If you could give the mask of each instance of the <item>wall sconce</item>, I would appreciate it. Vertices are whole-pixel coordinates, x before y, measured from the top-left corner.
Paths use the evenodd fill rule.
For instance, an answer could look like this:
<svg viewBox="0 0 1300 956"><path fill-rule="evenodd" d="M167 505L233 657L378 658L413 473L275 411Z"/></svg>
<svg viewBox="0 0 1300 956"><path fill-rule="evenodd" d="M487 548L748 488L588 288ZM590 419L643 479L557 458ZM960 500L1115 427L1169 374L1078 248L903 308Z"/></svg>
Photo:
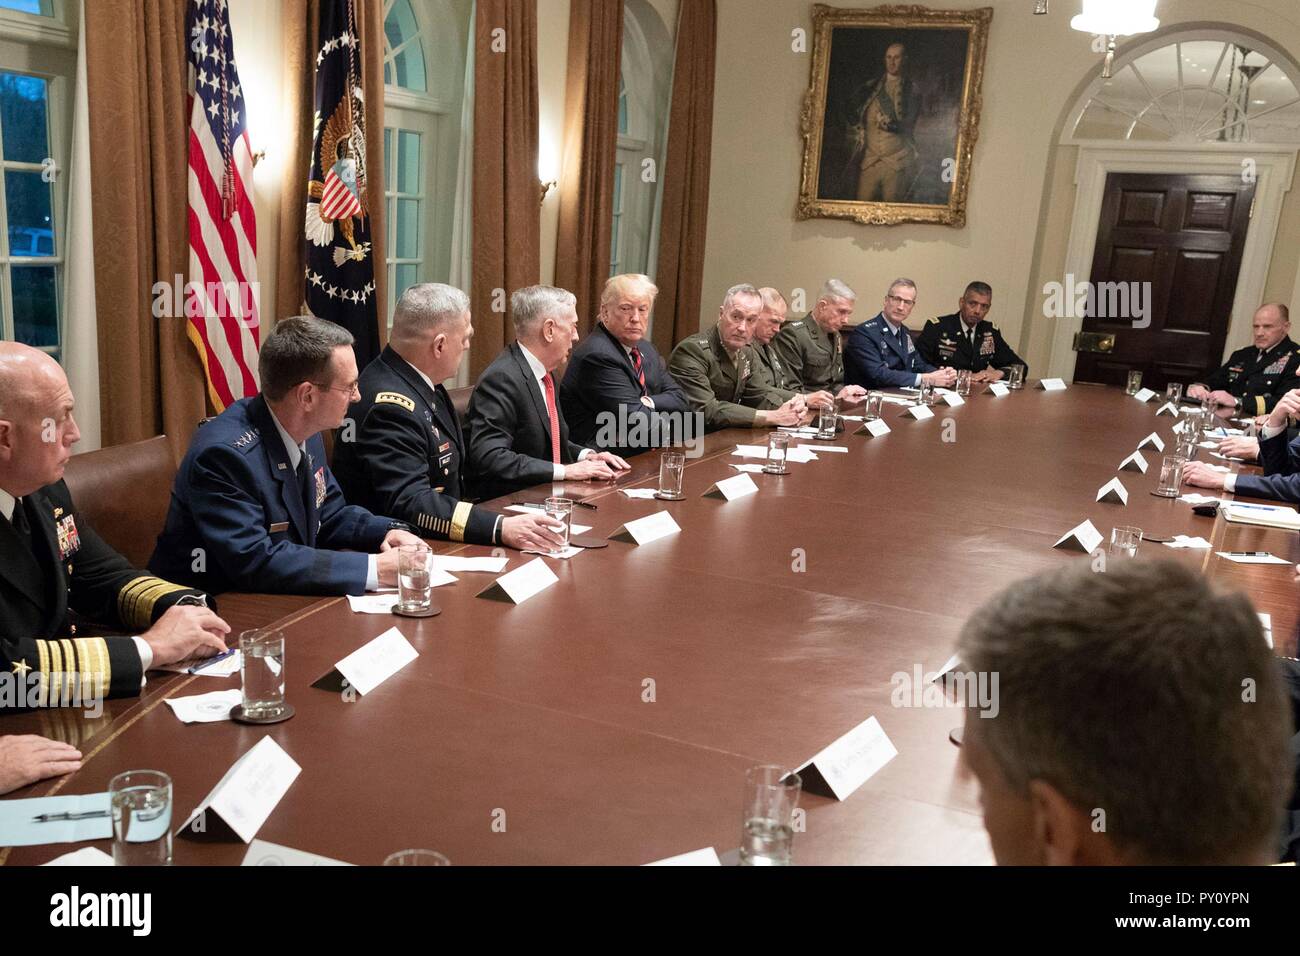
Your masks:
<svg viewBox="0 0 1300 956"><path fill-rule="evenodd" d="M550 191L558 186L557 180L543 181L539 180L539 206L544 204L546 198Z"/></svg>
<svg viewBox="0 0 1300 956"><path fill-rule="evenodd" d="M258 163L266 157L266 149L256 151L252 155L252 164L255 169Z"/></svg>

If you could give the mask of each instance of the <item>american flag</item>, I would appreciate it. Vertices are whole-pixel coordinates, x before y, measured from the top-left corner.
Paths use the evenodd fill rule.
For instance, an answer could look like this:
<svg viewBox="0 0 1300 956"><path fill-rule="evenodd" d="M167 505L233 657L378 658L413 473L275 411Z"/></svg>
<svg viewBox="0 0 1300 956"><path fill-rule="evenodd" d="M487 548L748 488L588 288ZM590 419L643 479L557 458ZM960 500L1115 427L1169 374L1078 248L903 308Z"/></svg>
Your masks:
<svg viewBox="0 0 1300 956"><path fill-rule="evenodd" d="M259 312L256 261L256 222L251 196L253 161L246 126L245 101L237 72L226 0L194 0L186 5L190 104L188 198L190 264L186 295L187 334L200 353L207 379L209 395L218 411L241 398L256 394Z"/></svg>

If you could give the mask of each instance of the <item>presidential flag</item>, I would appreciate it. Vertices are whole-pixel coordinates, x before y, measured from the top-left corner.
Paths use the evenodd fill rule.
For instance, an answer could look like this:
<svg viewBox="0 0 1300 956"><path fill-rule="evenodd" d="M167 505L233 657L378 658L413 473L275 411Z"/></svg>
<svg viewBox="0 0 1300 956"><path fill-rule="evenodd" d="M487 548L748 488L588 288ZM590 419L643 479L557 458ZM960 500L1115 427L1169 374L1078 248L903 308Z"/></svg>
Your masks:
<svg viewBox="0 0 1300 956"><path fill-rule="evenodd" d="M226 0L192 0L187 5L188 85L190 114L188 160L188 227L190 258L184 305L188 336L197 349L204 368L210 399L219 411L236 400L256 394L259 313L256 259L256 222L251 196L253 162L245 120L244 98L236 65Z"/></svg>
<svg viewBox="0 0 1300 956"><path fill-rule="evenodd" d="M305 217L305 302L312 315L338 323L353 333L357 364L363 369L379 352L373 255L366 195L365 115L361 81L361 51L356 31L356 0L320 0L319 48L316 63L314 138Z"/></svg>

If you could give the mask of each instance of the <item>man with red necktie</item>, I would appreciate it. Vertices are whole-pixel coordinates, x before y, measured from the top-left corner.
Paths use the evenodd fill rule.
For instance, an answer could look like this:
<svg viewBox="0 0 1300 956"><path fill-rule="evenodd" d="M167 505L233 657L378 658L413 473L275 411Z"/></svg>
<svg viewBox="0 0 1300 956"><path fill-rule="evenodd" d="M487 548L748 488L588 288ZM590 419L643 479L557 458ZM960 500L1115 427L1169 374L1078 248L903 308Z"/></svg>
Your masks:
<svg viewBox="0 0 1300 956"><path fill-rule="evenodd" d="M511 296L511 314L517 338L482 372L469 403L469 468L471 488L479 498L491 499L529 486L553 482L609 479L630 466L618 455L585 447L571 440L568 427L559 405L553 372L566 360L578 339L575 295L565 290L541 285L519 289Z"/></svg>

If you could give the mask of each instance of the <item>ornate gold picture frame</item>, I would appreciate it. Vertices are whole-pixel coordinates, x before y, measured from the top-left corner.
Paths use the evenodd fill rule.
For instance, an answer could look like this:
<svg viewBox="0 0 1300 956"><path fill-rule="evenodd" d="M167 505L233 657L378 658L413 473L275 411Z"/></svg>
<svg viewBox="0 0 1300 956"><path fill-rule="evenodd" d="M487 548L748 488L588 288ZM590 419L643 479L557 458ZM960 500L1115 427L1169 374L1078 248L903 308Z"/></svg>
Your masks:
<svg viewBox="0 0 1300 956"><path fill-rule="evenodd" d="M964 227L974 147L978 136L983 68L993 9L933 10L917 5L892 5L859 10L817 5L813 7L813 41L810 83L800 116L804 150L797 214L799 218L848 218L863 224L888 225L915 221Z"/></svg>

